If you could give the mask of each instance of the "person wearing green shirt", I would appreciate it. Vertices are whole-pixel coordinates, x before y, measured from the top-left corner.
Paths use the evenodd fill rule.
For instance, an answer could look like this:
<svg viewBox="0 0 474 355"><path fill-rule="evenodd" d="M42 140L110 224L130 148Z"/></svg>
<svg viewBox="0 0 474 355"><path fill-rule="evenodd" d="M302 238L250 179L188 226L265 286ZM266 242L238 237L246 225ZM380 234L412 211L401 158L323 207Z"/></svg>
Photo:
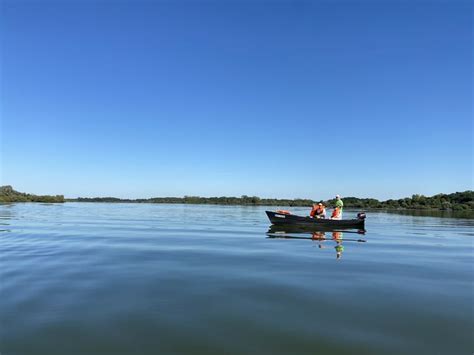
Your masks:
<svg viewBox="0 0 474 355"><path fill-rule="evenodd" d="M338 208L340 212L339 213L338 219L342 219L343 206L344 206L343 202L340 196L341 195L336 195L335 209L336 208Z"/></svg>

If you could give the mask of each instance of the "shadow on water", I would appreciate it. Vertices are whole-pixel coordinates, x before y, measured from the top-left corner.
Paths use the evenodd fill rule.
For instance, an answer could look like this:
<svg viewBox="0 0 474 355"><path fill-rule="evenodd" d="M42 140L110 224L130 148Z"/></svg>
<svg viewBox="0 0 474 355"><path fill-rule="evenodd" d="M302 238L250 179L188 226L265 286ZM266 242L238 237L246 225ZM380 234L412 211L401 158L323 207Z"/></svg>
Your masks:
<svg viewBox="0 0 474 355"><path fill-rule="evenodd" d="M334 248L336 252L336 258L340 259L344 251L344 247L343 242L355 242L364 243L367 241L361 238L357 238L357 235L361 236L365 235L366 230L339 230L328 228L309 229L299 226L281 226L271 225L266 234L268 238L273 239L277 238L282 239L305 240L310 240L318 243L318 248L323 249L326 247L326 241L330 241L335 242ZM351 234L356 234L351 238L350 239ZM349 234L349 239L345 235Z"/></svg>

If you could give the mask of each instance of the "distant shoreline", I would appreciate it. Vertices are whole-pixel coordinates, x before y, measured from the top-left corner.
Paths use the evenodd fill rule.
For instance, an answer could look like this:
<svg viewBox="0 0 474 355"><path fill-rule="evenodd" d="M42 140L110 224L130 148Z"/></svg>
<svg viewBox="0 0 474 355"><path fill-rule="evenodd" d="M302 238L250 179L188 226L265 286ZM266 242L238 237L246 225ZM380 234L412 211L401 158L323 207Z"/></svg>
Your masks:
<svg viewBox="0 0 474 355"><path fill-rule="evenodd" d="M428 217L446 217L457 218L474 219L474 210L470 209L456 209L444 210L437 208L424 209L416 208L399 208L395 209L385 208L371 208L355 207L349 206L344 209L348 212L383 212L404 215ZM268 207L269 210L275 209L275 207L282 207L286 208L290 207L307 208L309 213L310 206L297 206L271 205L239 204L225 204L210 203L204 204L200 203L162 202L161 203L151 202L121 201L116 202L92 201L85 202L72 199L66 199L62 202L58 202L20 201L22 202L14 201L6 202L0 201L0 206L4 205L22 203L38 203L48 205L61 205L67 203L101 204L133 204L164 205L168 204L171 205L212 206L237 207Z"/></svg>
<svg viewBox="0 0 474 355"><path fill-rule="evenodd" d="M314 203L322 202L327 206L333 206L336 200L318 201L307 199L270 199L260 198L256 196L226 197L202 197L196 196L174 197L160 197L145 199L123 199L111 197L102 197L65 199L63 195L58 195L54 196L46 195L41 196L19 192L14 190L11 186L0 186L0 203L19 202L34 202L51 203L80 202L89 203L94 202L117 203L194 204L240 206L270 206L293 207L309 207ZM410 197L402 199L381 201L371 198L344 197L343 199L345 208L380 210L405 211L459 211L474 212L474 191L468 190L463 192L457 192L449 194L439 194L429 197L421 195L413 195Z"/></svg>

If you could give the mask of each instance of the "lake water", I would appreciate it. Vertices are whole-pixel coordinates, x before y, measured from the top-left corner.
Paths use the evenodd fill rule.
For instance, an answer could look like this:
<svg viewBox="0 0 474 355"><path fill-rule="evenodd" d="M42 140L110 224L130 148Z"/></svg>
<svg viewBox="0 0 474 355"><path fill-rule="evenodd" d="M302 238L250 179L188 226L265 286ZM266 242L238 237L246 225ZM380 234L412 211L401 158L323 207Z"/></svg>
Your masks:
<svg viewBox="0 0 474 355"><path fill-rule="evenodd" d="M269 223L262 207L187 205L66 203L62 204L20 204L0 205L0 351L1 355L151 354L472 354L474 326L473 315L473 260L474 220L412 216L382 213L368 213L365 235L345 233L341 236L344 249L337 258L336 241L326 240L267 238ZM308 213L309 209L293 208L294 212ZM345 211L346 218L357 213Z"/></svg>

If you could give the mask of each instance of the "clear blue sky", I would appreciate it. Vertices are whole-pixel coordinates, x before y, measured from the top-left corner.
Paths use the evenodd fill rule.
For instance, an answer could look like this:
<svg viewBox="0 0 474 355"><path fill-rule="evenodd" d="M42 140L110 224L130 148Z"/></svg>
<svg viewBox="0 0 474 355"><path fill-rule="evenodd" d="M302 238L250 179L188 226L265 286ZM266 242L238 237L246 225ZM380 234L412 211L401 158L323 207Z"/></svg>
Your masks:
<svg viewBox="0 0 474 355"><path fill-rule="evenodd" d="M38 1L2 0L1 22L2 47L1 80L1 184L12 184L17 190L41 194L64 194L68 196L114 196L118 197L256 195L263 197L287 197L328 198L337 193L346 196L373 197L381 199L466 190L473 188L472 1L441 1L315 1L295 2L273 1Z"/></svg>

